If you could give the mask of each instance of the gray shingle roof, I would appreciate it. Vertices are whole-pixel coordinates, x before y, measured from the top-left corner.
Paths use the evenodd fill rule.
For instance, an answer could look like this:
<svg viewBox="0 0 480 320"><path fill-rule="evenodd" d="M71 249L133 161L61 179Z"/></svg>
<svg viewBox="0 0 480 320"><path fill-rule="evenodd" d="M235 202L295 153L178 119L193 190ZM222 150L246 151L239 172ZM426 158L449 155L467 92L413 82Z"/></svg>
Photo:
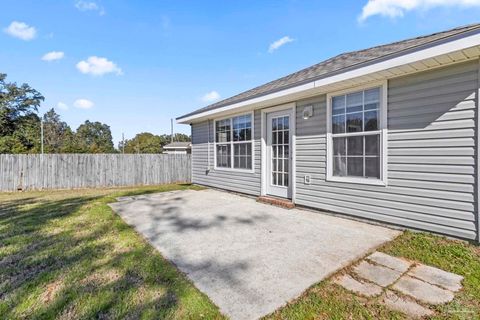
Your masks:
<svg viewBox="0 0 480 320"><path fill-rule="evenodd" d="M352 69L360 67L379 59L384 59L394 55L405 53L412 49L425 46L433 45L441 40L480 29L480 24L466 25L468 26L458 27L450 30L391 43L357 51L354 51L341 54L309 67L241 93L231 97L199 109L178 118L176 119L181 119L190 116L261 96L322 78L326 77Z"/></svg>
<svg viewBox="0 0 480 320"><path fill-rule="evenodd" d="M191 146L191 142L173 142L168 144L163 147L164 149L173 148L189 148Z"/></svg>

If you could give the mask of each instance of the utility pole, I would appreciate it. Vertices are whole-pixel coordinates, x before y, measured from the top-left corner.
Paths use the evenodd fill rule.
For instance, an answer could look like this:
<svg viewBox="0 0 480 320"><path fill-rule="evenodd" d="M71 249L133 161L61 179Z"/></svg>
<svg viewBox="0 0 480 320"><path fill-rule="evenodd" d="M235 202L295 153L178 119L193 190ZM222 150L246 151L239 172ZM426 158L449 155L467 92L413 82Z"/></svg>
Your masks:
<svg viewBox="0 0 480 320"><path fill-rule="evenodd" d="M41 153L43 156L44 152L44 128L43 117L41 120Z"/></svg>
<svg viewBox="0 0 480 320"><path fill-rule="evenodd" d="M174 139L174 135L173 122L173 118L171 118L171 143L173 143Z"/></svg>
<svg viewBox="0 0 480 320"><path fill-rule="evenodd" d="M124 133L122 133L122 154L126 153L124 152L125 150L125 144Z"/></svg>

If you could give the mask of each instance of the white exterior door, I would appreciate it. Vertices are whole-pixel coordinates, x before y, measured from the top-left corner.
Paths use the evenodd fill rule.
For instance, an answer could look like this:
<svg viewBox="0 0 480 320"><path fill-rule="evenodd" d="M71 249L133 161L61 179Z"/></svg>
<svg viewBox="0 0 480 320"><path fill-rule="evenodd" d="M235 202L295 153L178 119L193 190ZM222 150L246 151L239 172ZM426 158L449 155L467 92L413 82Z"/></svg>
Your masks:
<svg viewBox="0 0 480 320"><path fill-rule="evenodd" d="M291 179L292 157L291 143L292 139L292 121L294 121L294 116L291 109L267 113L266 122L266 147L267 167L266 176L267 180L266 187L266 193L274 196L286 198L291 198L292 183Z"/></svg>

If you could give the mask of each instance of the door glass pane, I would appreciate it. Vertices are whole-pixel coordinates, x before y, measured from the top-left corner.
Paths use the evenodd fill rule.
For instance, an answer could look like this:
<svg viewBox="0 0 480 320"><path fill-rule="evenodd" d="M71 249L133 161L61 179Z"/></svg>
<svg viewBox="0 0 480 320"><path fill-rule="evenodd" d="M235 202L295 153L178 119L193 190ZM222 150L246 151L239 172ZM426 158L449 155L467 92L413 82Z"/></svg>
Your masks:
<svg viewBox="0 0 480 320"><path fill-rule="evenodd" d="M282 116L280 117L272 118L272 128L271 135L272 151L271 158L272 168L271 166L272 174L272 184L279 186L288 186L289 180L284 178L284 174L288 174L289 170L289 161L287 160L289 156L289 124L290 116Z"/></svg>
<svg viewBox="0 0 480 320"><path fill-rule="evenodd" d="M280 146L276 147L278 148L278 158L283 158L283 146L278 145Z"/></svg>

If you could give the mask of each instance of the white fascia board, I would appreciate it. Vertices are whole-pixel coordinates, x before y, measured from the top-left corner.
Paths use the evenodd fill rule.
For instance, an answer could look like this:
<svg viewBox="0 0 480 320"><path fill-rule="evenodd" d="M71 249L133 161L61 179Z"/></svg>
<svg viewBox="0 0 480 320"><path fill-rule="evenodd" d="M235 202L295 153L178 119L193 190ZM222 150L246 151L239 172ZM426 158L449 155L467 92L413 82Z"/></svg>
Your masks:
<svg viewBox="0 0 480 320"><path fill-rule="evenodd" d="M480 33L479 33L417 51L375 63L328 77L290 88L261 96L222 107L193 115L177 120L177 123L184 124L190 123L197 119L204 118L219 113L232 111L239 108L251 106L265 102L272 99L279 98L311 89L317 88L350 79L362 76L422 60L480 45Z"/></svg>
<svg viewBox="0 0 480 320"><path fill-rule="evenodd" d="M387 60L357 69L349 71L326 78L315 81L315 87L319 87L346 80L389 69L397 67L418 61L424 60L442 55L461 50L475 46L480 45L480 33L463 38L414 52L400 56Z"/></svg>
<svg viewBox="0 0 480 320"><path fill-rule="evenodd" d="M187 124L196 119L201 118L215 114L233 110L244 107L252 105L273 99L304 91L310 89L314 89L314 81L298 86L275 92L255 98L239 102L234 104L211 110L207 111L184 118L176 120L178 124Z"/></svg>

